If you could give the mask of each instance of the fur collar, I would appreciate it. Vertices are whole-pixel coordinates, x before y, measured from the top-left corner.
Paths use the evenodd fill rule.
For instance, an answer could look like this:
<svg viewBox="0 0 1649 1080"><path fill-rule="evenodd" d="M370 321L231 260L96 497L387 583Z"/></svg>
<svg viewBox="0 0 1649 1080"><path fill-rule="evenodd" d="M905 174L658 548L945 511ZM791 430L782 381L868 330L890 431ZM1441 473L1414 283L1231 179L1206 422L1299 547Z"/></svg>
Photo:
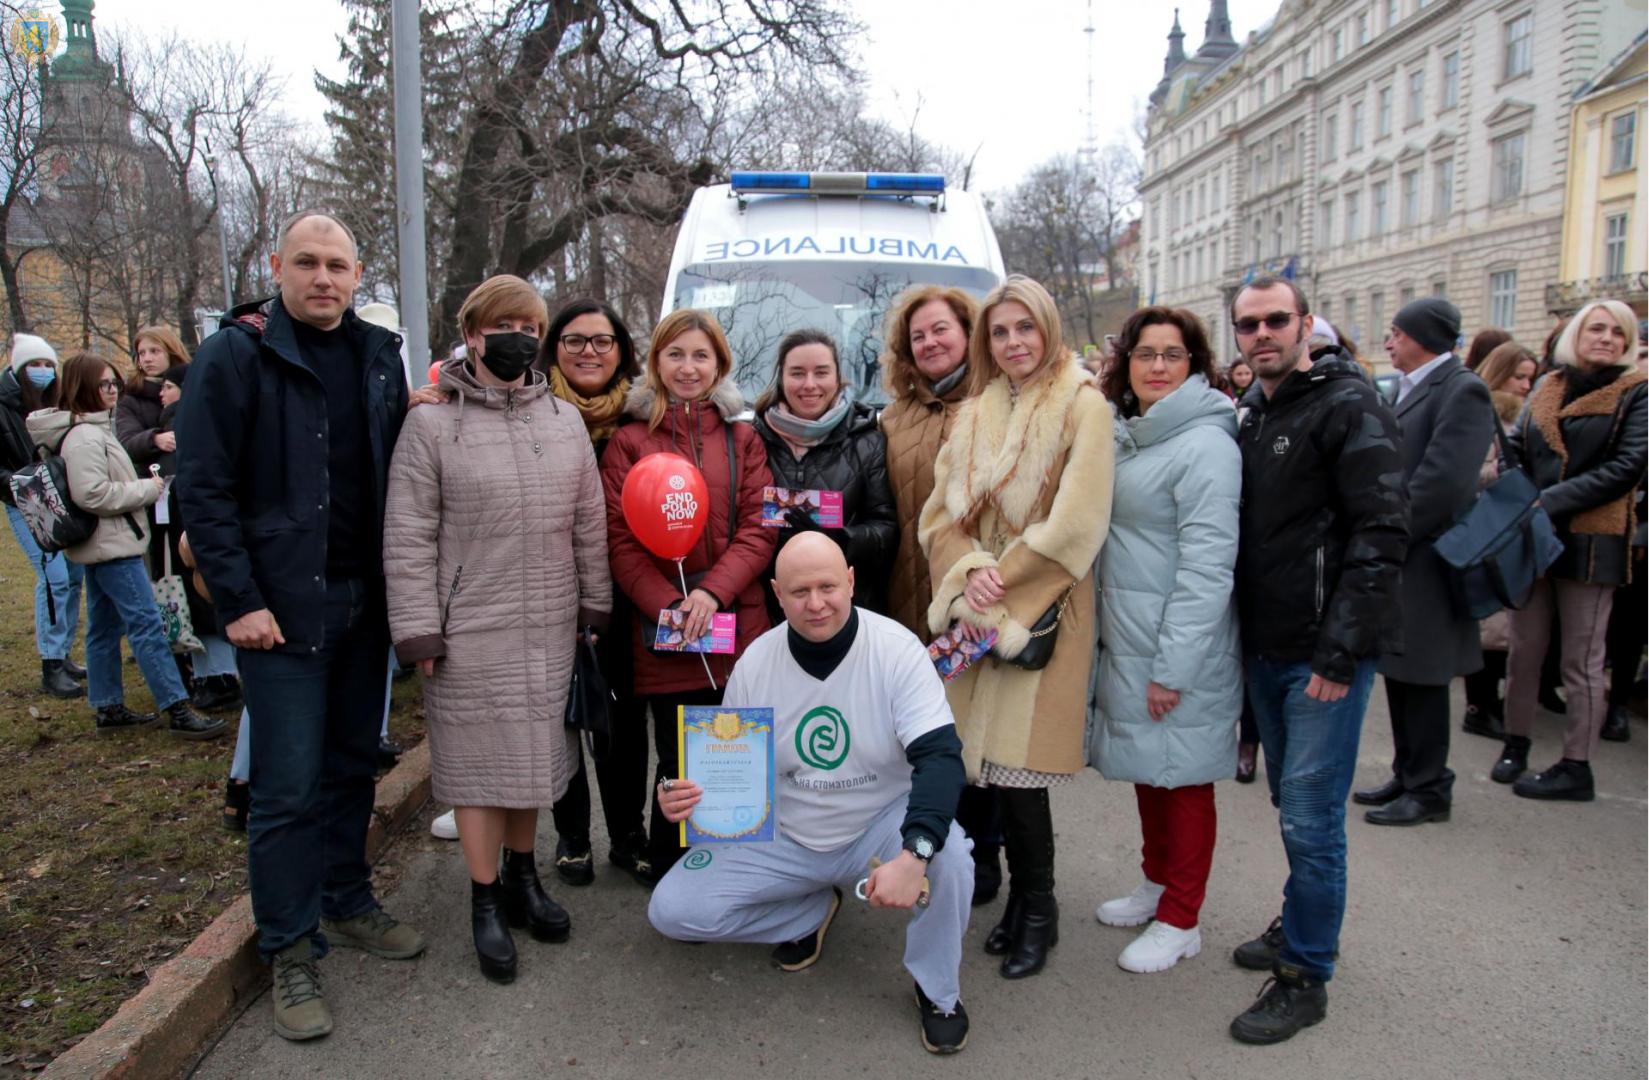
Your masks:
<svg viewBox="0 0 1649 1080"><path fill-rule="evenodd" d="M717 409L725 422L732 422L744 410L745 404L742 394L732 377L727 377L718 382L712 391L709 400ZM644 376L635 380L626 397L624 411L628 417L645 421L649 419L656 394L648 379Z"/></svg>
<svg viewBox="0 0 1649 1080"><path fill-rule="evenodd" d="M967 531L988 507L994 506L1011 532L1020 533L1031 523L1061 452L1068 445L1074 405L1084 389L1097 393L1089 373L1070 360L1014 396L1008 378L999 375L979 394L965 401L960 410L949 442L956 444L956 481L948 485L945 504L955 520Z"/></svg>
<svg viewBox="0 0 1649 1080"><path fill-rule="evenodd" d="M1529 404L1530 421L1540 432L1548 446L1559 456L1566 472L1569 456L1562 436L1561 421L1572 417L1613 415L1617 409L1624 394L1647 379L1645 374L1635 370L1629 371L1605 386L1575 399L1566 406L1562 404L1568 369L1561 367L1543 380L1536 389Z"/></svg>

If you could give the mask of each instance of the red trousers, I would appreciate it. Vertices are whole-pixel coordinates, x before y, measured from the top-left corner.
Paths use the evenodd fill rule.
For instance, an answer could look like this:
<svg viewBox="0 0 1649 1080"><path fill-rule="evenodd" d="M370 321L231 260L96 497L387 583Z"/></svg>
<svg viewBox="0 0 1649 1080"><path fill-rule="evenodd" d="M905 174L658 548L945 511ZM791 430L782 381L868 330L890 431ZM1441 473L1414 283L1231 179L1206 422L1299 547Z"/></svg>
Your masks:
<svg viewBox="0 0 1649 1080"><path fill-rule="evenodd" d="M1143 835L1143 871L1146 879L1166 888L1158 903L1156 919L1179 929L1194 929L1205 896L1216 836L1216 815L1213 783L1170 789L1135 784Z"/></svg>

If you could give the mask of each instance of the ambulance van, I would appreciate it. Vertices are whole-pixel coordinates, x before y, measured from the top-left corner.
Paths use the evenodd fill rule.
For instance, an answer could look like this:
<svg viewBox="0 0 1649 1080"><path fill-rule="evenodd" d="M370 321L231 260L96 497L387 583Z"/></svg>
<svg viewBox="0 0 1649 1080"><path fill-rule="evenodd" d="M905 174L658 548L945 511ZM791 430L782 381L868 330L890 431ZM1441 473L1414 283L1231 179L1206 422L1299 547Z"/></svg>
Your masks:
<svg viewBox="0 0 1649 1080"><path fill-rule="evenodd" d="M729 335L738 383L750 401L770 382L779 342L793 330L810 328L828 331L838 343L844 375L863 401L886 402L878 359L882 349L884 316L900 292L914 284L956 286L980 298L1005 277L999 246L982 202L967 190L948 190L943 176L924 174L733 172L729 183L700 188L694 195L678 233L664 298L664 311L696 307L713 313Z"/></svg>

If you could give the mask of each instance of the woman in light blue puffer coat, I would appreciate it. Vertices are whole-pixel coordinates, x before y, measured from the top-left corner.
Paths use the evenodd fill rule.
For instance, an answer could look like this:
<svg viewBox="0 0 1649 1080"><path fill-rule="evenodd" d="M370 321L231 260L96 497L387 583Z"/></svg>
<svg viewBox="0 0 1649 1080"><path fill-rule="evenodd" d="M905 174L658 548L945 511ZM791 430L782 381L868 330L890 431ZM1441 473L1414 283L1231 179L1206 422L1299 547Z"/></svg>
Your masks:
<svg viewBox="0 0 1649 1080"><path fill-rule="evenodd" d="M1213 360L1200 321L1185 310L1148 306L1130 317L1117 342L1117 354L1102 387L1118 411L1112 527L1099 561L1101 650L1090 704L1089 761L1104 777L1136 784L1143 835L1144 882L1131 895L1101 904L1097 918L1111 926L1151 925L1117 958L1121 968L1140 973L1164 970L1201 950L1198 922L1215 843L1214 780L1233 777L1243 686L1233 591L1241 473L1234 406L1208 383Z"/></svg>

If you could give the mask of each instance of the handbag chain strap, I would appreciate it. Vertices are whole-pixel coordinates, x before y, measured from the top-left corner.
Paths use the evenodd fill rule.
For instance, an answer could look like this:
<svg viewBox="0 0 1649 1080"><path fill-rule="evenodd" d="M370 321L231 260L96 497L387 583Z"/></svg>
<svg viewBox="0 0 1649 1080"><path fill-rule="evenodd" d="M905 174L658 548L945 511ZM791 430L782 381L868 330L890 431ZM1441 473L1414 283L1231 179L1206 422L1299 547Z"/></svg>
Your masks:
<svg viewBox="0 0 1649 1080"><path fill-rule="evenodd" d="M1070 595L1076 583L1073 581L1062 593L1056 604L1057 612L1054 619L1049 626L1041 630L1031 630L1029 636L1033 639L1044 637L1056 631L1068 606Z"/></svg>

